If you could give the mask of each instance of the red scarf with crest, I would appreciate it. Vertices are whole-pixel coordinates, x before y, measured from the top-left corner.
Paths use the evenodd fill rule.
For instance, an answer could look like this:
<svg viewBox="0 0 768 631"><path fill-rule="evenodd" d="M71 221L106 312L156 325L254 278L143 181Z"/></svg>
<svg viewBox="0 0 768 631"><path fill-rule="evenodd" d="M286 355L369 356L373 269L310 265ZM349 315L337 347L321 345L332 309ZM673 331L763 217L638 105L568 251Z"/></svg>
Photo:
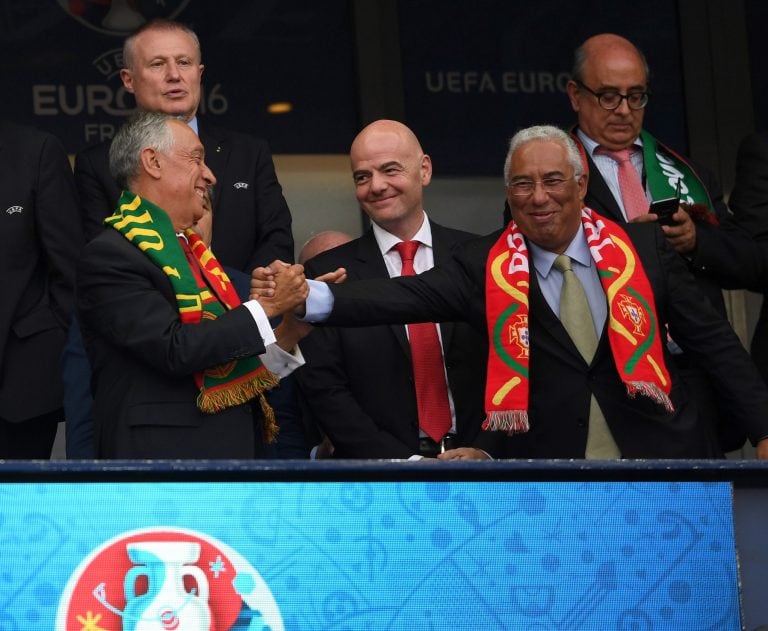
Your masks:
<svg viewBox="0 0 768 631"><path fill-rule="evenodd" d="M625 232L619 225L600 216L589 208L583 208L581 218L591 256L595 262L608 304L608 339L617 370L630 398L640 394L650 398L670 412L674 409L670 399L671 381L664 363L662 345L653 294L647 277L633 245ZM485 402L487 416L483 430L502 430L512 434L528 431L530 341L528 329L530 273L528 250L523 235L513 220L489 252L486 269L486 310L490 343Z"/></svg>

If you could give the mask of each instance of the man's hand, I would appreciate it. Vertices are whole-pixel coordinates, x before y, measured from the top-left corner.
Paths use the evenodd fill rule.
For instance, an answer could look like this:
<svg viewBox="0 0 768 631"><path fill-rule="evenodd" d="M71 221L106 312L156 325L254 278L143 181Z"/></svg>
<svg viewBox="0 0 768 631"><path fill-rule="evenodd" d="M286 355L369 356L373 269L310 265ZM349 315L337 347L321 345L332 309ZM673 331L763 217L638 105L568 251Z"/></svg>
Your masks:
<svg viewBox="0 0 768 631"><path fill-rule="evenodd" d="M756 445L756 459L768 459L768 437L759 441Z"/></svg>
<svg viewBox="0 0 768 631"><path fill-rule="evenodd" d="M279 261L275 261L270 266L264 267L257 267L252 270L251 276L249 298L253 300L258 300L262 297L270 297L274 295L274 291L276 286L274 272L281 267L289 267L289 264Z"/></svg>
<svg viewBox="0 0 768 631"><path fill-rule="evenodd" d="M275 280L267 281L273 285L270 295L262 295L256 298L269 318L296 310L303 311L305 301L309 292L302 265L289 265L278 260L268 266L267 276L271 276ZM251 286L251 296L254 297L254 279L252 275Z"/></svg>
<svg viewBox="0 0 768 631"><path fill-rule="evenodd" d="M678 207L678 209L672 217L674 225L662 225L661 227L665 235L672 246L679 254L686 254L692 252L696 246L696 227L691 217L682 207Z"/></svg>
<svg viewBox="0 0 768 631"><path fill-rule="evenodd" d="M275 283L275 277L274 272L281 268L288 267L290 265L281 261L276 261L269 265L271 266L254 268L251 274L250 289L249 298L253 300L259 300L260 297L270 297L274 295ZM335 284L343 283L347 278L347 274L346 269L340 267L334 271L318 276L313 280Z"/></svg>
<svg viewBox="0 0 768 631"><path fill-rule="evenodd" d="M328 283L333 284L339 284L345 282L347 278L347 273L345 268L341 267L335 270L322 275L316 277L314 280Z"/></svg>
<svg viewBox="0 0 768 631"><path fill-rule="evenodd" d="M487 460L491 458L483 451L479 449L468 447L462 447L446 451L437 455L437 458L441 460Z"/></svg>
<svg viewBox="0 0 768 631"><path fill-rule="evenodd" d="M285 313L280 323L274 330L277 345L284 350L292 353L299 341L311 333L314 328L311 324L297 320L292 313Z"/></svg>

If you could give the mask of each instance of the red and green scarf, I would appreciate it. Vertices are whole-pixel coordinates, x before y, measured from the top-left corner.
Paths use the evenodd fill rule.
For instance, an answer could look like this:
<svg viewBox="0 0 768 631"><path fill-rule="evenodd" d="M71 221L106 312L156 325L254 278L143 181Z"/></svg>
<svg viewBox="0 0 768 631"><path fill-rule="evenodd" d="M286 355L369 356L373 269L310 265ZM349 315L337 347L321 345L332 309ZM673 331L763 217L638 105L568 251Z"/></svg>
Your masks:
<svg viewBox="0 0 768 631"><path fill-rule="evenodd" d="M647 277L631 241L620 226L584 207L581 218L590 251L608 302L608 337L616 368L629 396L645 395L671 412L673 408L670 398L671 382L665 365L653 294ZM489 252L486 275L486 308L490 344L485 401L487 415L483 430L502 430L512 434L528 431L530 341L528 324L530 275L529 255L524 237L513 220Z"/></svg>
<svg viewBox="0 0 768 631"><path fill-rule="evenodd" d="M200 264L203 276L212 290L199 287L168 216L162 209L132 193L124 191L118 203L118 209L115 214L105 219L105 224L115 229L137 248L165 273L174 290L181 322L186 325L199 323L203 320L212 320L241 304L236 292L228 277L212 253L193 230L188 229L185 234L193 254ZM278 431L273 411L264 397L264 392L278 384L278 378L267 370L257 356L236 360L195 373L194 380L199 390L197 405L202 412L213 414L227 408L243 404L258 396L264 415L264 439L269 443L274 442Z"/></svg>

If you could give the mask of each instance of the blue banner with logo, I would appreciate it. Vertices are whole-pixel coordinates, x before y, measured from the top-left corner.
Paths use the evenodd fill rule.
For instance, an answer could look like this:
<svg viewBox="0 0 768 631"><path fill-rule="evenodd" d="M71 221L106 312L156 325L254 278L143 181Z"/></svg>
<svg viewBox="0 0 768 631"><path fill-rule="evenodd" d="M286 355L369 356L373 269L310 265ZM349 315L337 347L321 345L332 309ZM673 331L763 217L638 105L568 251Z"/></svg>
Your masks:
<svg viewBox="0 0 768 631"><path fill-rule="evenodd" d="M205 68L200 113L218 121L222 126L268 138L275 153L346 153L358 126L351 10L346 0L280 2L276 0L212 2L128 0L26 0L22 2L0 1L0 44L4 90L2 117L40 127L58 136L72 154L88 145L110 137L135 106L132 95L126 92L118 75L122 64L122 46L125 36L153 17L175 19L191 26L199 36Z"/></svg>
<svg viewBox="0 0 768 631"><path fill-rule="evenodd" d="M729 483L582 483L436 482L326 482L20 483L0 485L0 627L5 631L42 628L72 631L142 630L421 629L547 630L578 629L676 630L741 629Z"/></svg>

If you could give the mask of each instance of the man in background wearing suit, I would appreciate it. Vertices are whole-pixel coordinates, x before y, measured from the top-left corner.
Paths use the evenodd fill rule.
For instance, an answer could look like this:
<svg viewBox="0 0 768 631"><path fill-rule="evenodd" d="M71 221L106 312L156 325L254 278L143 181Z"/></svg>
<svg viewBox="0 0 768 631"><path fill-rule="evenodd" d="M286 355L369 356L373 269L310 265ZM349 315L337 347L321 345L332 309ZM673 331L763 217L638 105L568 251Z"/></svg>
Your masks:
<svg viewBox="0 0 768 631"><path fill-rule="evenodd" d="M62 418L62 385L58 364L72 310L75 267L83 241L75 188L66 154L58 140L45 132L0 121L0 270L3 276L3 297L0 303L0 458L46 459L50 457L58 423Z"/></svg>
<svg viewBox="0 0 768 631"><path fill-rule="evenodd" d="M153 20L142 26L124 42L123 67L120 75L126 90L134 95L138 110L159 112L183 117L199 136L206 151L206 160L219 181L213 195L214 224L212 248L221 263L249 274L254 267L266 265L275 260L292 261L294 256L290 214L275 173L270 151L265 140L219 128L197 117L201 93L201 79L204 68L198 36L183 24L165 20ZM113 212L121 190L108 171L108 141L82 151L75 159L75 177L84 215L83 222L87 241L101 231L104 218Z"/></svg>
<svg viewBox="0 0 768 631"><path fill-rule="evenodd" d="M726 288L743 288L748 281L740 256L747 237L732 221L718 183L709 170L681 156L654 138L643 126L645 107L649 100L649 70L644 56L631 42L614 34L600 34L588 39L575 51L572 77L567 86L569 99L579 121L573 132L589 177L585 204L602 215L618 222L657 221L657 214L648 212L650 201L675 197L680 183L680 204L667 225L661 225L665 236L696 278L701 289L723 317L727 316L721 289ZM709 427L718 434L724 452L742 447L745 433L727 419L729 412L727 404L713 396L714 389L699 366L673 345L673 359L680 368L686 381L698 398L700 409L709 411Z"/></svg>
<svg viewBox="0 0 768 631"><path fill-rule="evenodd" d="M124 190L114 215L108 218L106 228L86 246L78 268L77 289L79 320L93 369L96 457L110 458L252 458L260 454L261 444L275 439L274 418L262 395L277 382L269 352L277 345L267 317L278 316L300 300L304 279L301 266L280 266L275 278L287 280L288 293L278 292L278 300L263 310L256 301L241 302L214 255L191 228L203 217L205 192L217 181L205 162L205 151L197 135L183 122L158 113L138 112L121 128L110 147L110 169ZM252 401L260 400L264 423L253 414Z"/></svg>
<svg viewBox="0 0 768 631"><path fill-rule="evenodd" d="M743 228L765 249L768 238L768 133L763 131L751 134L743 139L739 147L736 160L735 184L729 199L729 205L733 213L735 222ZM747 288L764 294L764 298L761 310L751 343L751 354L764 379L768 384L768 303L765 299L765 295L768 290L768 283L762 278L760 283Z"/></svg>
<svg viewBox="0 0 768 631"><path fill-rule="evenodd" d="M305 318L338 326L415 321L465 319L489 334L489 357L485 402L487 418L475 446L448 451L441 458L612 458L695 458L716 456L717 447L701 427L700 412L663 342L666 325L679 345L701 364L756 446L758 458L768 457L768 391L731 327L706 300L682 262L655 223L616 224L583 206L588 182L577 147L565 131L546 126L521 130L511 140L505 168L507 197L513 220L504 230L462 244L451 261L415 277L353 282L331 286L312 283ZM578 304L585 315L574 321L588 325L577 331L568 317ZM585 335L595 340L589 354L582 348Z"/></svg>
<svg viewBox="0 0 768 631"><path fill-rule="evenodd" d="M315 330L301 344L307 364L296 373L310 412L335 447L334 457L406 459L417 455L433 457L447 449L472 443L483 419L482 397L486 357L482 337L464 323L429 324L436 351L434 380L441 386L441 410L427 413L415 373L424 357L412 348L414 332L401 325L348 328L323 327ZM412 131L398 121L380 120L364 128L352 143L350 157L357 201L373 224L362 237L323 253L305 263L306 271L313 278L342 266L351 280L400 276L405 266L397 249L411 241L415 247L414 272L419 273L450 257L452 245L474 236L433 223L424 212L423 188L429 184L433 166ZM446 419L442 430L430 432L425 414Z"/></svg>

